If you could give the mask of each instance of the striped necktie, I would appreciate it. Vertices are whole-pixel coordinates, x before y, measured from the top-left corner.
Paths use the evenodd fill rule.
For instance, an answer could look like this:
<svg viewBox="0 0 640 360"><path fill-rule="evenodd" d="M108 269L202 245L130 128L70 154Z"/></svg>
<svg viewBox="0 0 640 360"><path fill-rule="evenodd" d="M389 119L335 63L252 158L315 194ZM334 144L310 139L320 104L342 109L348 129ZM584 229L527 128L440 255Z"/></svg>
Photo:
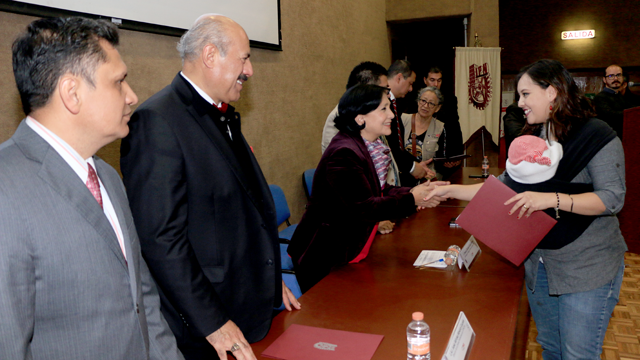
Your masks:
<svg viewBox="0 0 640 360"><path fill-rule="evenodd" d="M88 170L88 176L86 184L87 188L91 191L92 194L99 204L102 209L103 207L103 203L100 188L100 186L97 175L93 167L87 162Z"/></svg>

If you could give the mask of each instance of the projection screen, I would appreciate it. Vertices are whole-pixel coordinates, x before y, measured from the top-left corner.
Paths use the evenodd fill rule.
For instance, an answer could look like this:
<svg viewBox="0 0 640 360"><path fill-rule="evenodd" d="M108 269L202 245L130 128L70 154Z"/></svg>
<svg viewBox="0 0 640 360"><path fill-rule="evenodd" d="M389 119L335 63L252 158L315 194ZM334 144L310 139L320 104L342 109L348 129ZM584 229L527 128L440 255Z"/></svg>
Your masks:
<svg viewBox="0 0 640 360"><path fill-rule="evenodd" d="M39 16L56 16L85 15L111 20L122 28L171 35L180 35L191 26L196 18L205 13L216 13L228 16L244 27L251 41L251 46L281 50L279 0L24 0L18 1L0 0L0 10Z"/></svg>

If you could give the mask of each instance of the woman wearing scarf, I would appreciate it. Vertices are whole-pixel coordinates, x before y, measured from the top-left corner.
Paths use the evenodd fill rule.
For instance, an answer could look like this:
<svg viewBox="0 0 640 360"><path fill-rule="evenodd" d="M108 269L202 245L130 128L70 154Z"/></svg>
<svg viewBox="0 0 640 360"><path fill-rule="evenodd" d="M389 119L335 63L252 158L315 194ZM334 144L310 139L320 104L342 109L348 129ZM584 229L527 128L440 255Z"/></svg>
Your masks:
<svg viewBox="0 0 640 360"><path fill-rule="evenodd" d="M626 191L624 155L621 142L612 129L602 121L594 118L591 105L579 90L570 74L559 62L552 60L541 60L522 69L516 80L520 99L518 104L524 111L527 121L522 133L526 135L536 135L551 144L556 141L562 145L562 156L554 175L543 182L527 181L534 174L518 173L509 168L498 178L519 193L505 203L510 214L526 222L534 211L544 211L555 218L558 222L525 261L525 278L529 302L538 332L537 340L543 347L543 359L600 359L604 337L612 311L618 301L624 268L624 254L627 248L620 231L616 215L622 208ZM440 187L429 194L466 200L471 199L482 185L466 186L455 185Z"/></svg>
<svg viewBox="0 0 640 360"><path fill-rule="evenodd" d="M405 217L424 207L435 207L439 202L439 196L425 202L424 198L435 185L444 183L426 183L413 188L390 186L386 182L390 161L389 149L378 137L391 133L390 124L393 117L388 96L388 89L374 85L356 85L348 90L341 98L338 108L339 115L335 120L336 127L341 131L333 139L321 158L313 180L312 196L306 211L291 240L288 251L293 260L296 276L303 292L309 289L329 273L332 267L360 261L366 257L376 232L378 222L386 219Z"/></svg>
<svg viewBox="0 0 640 360"><path fill-rule="evenodd" d="M439 140L444 128L444 123L435 118L434 114L440 110L444 101L444 97L438 88L429 86L420 90L417 100L418 106L418 112L415 114L402 114L402 121L406 130L404 139L405 145L405 150L412 154L420 162L425 161L429 161L428 167L435 178L435 165L432 160L439 148ZM413 184L420 183L417 179Z"/></svg>

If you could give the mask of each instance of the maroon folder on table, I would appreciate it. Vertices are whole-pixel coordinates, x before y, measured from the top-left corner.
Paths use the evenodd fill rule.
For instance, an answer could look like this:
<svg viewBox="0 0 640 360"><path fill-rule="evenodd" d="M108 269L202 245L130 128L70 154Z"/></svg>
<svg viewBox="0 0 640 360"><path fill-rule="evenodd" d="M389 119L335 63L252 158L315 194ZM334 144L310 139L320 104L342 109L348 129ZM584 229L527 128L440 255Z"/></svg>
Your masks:
<svg viewBox="0 0 640 360"><path fill-rule="evenodd" d="M335 330L293 324L266 349L262 352L262 356L286 360L370 360L373 356L384 336L378 335Z"/></svg>
<svg viewBox="0 0 640 360"><path fill-rule="evenodd" d="M480 241L514 264L519 266L557 222L557 221L542 211L536 211L528 218L524 217L517 219L518 211L512 215L507 214L514 204L504 205L507 200L516 195L514 191L494 177L490 176L457 219L456 223Z"/></svg>

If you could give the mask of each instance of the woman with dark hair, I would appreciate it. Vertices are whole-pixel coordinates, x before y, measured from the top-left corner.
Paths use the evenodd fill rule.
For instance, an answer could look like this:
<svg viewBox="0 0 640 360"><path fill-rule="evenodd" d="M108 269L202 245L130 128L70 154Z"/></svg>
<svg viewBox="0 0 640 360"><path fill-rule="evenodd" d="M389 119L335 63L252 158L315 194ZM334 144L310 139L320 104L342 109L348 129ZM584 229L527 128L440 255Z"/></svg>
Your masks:
<svg viewBox="0 0 640 360"><path fill-rule="evenodd" d="M370 245L376 233L377 222L391 218L406 217L422 207L434 207L440 202L438 197L425 202L424 198L435 185L444 183L426 183L413 188L391 186L386 183L388 166L391 160L388 147L378 138L391 133L390 125L393 117L388 96L388 89L374 85L356 85L348 90L342 97L338 105L339 115L334 121L339 131L325 151L318 165L313 181L312 195L306 211L293 236L288 251L293 260L296 276L303 292L307 290L328 274L333 266L362 261L367 256Z"/></svg>
<svg viewBox="0 0 640 360"><path fill-rule="evenodd" d="M525 261L525 277L529 302L538 332L537 341L543 346L543 359L600 359L604 337L611 314L618 300L624 268L624 254L627 248L620 231L616 215L623 207L625 192L624 155L621 142L612 129L602 121L594 118L591 106L576 85L570 74L559 62L552 60L541 60L522 69L517 78L517 88L520 96L519 107L523 109L527 120L522 134L535 135L549 141L557 141L562 145L564 153L554 176L549 180L538 183L518 183L506 171L498 178L519 193L505 203L510 214L524 221L535 211L544 211L555 218L558 222ZM455 185L439 187L431 195L470 200L480 188L480 184L468 186Z"/></svg>

